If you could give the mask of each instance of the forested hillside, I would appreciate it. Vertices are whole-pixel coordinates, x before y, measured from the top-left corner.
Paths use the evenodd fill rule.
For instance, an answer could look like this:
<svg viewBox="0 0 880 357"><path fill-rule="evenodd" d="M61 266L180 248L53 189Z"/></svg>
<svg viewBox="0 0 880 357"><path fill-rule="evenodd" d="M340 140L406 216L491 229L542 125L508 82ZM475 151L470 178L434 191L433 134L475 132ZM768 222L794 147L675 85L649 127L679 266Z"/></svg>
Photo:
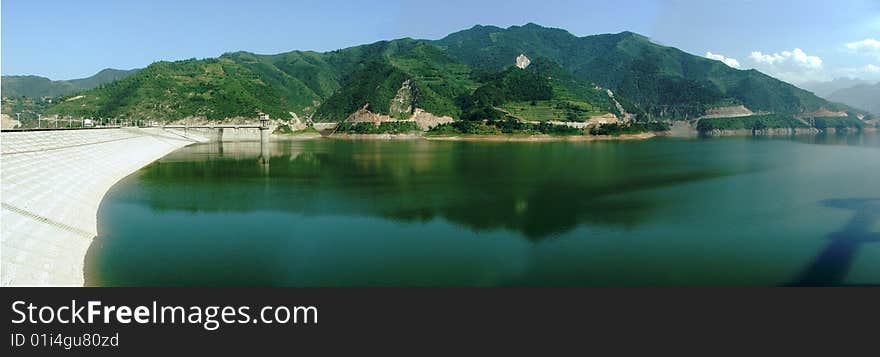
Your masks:
<svg viewBox="0 0 880 357"><path fill-rule="evenodd" d="M26 76L2 76L0 91L4 97L27 97L33 99L38 99L42 97L52 97L65 95L80 91L91 89L103 84L124 78L137 72L137 69L133 70L105 69L90 77L80 79L68 80L60 80L54 81L44 77L30 75Z"/></svg>
<svg viewBox="0 0 880 357"><path fill-rule="evenodd" d="M630 32L577 37L564 30L529 24L505 29L492 26L478 26L452 34L435 42L454 58L477 68L502 69L520 52L532 57L545 57L557 63L581 80L595 83L611 89L636 103L653 117L678 119L698 116L704 113L707 108L720 105L743 104L755 111L766 111L796 114L814 111L822 107L831 110L844 110L843 106L826 101L808 92L754 70L739 70L731 68L720 62L689 54L675 48L658 45L643 36Z"/></svg>
<svg viewBox="0 0 880 357"><path fill-rule="evenodd" d="M477 26L436 41L401 39L324 52L295 51L273 55L260 55L244 52L227 53L218 58L154 63L138 73L94 89L69 95L47 110L49 114L84 116L123 116L162 120L175 120L190 117L213 119L254 116L260 111L277 118L297 117L329 122L341 121L360 109L401 119L411 116L417 108L441 116L472 120L495 119L508 116L526 120L558 120L583 121L594 115L613 114L619 117L632 115L637 121L674 120L700 117L710 108L742 104L755 112L767 112L798 116L823 108L831 111L854 110L822 99L813 94L753 70L743 71L674 48L658 45L643 36L631 32L579 37L562 30L531 24L504 29L491 26ZM523 53L534 62L523 70L514 66L515 58Z"/></svg>

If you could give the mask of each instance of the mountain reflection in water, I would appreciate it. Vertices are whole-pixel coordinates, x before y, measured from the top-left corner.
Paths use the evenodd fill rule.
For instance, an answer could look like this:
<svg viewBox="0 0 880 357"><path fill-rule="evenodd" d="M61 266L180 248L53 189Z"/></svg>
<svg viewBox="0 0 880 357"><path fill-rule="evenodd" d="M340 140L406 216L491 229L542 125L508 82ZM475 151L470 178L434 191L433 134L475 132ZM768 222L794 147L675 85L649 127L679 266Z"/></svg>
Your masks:
<svg viewBox="0 0 880 357"><path fill-rule="evenodd" d="M708 179L735 173L731 169L695 168L679 172L665 169L685 164L667 156L660 167L649 155L634 159L619 154L614 143L603 143L582 151L566 143L555 145L540 144L540 150L529 144L481 144L414 141L394 144L378 141L339 141L333 143L332 150L299 145L295 142L275 142L267 170L259 161L259 143L237 142L198 146L153 164L138 180L141 190L163 192L138 197L157 210L220 211L274 210L311 215L346 215L375 216L402 222L431 220L439 216L477 231L503 228L517 231L534 241L571 230L579 224L634 226L664 203L628 193Z"/></svg>
<svg viewBox="0 0 880 357"><path fill-rule="evenodd" d="M86 260L87 284L105 286L683 286L871 285L880 283L880 245L875 244L878 228L876 177L880 177L877 134L849 136L688 139L658 138L642 141L537 143L337 140L273 141L267 165L261 163L260 142L203 143L179 150L117 183L104 199L98 214L98 234Z"/></svg>

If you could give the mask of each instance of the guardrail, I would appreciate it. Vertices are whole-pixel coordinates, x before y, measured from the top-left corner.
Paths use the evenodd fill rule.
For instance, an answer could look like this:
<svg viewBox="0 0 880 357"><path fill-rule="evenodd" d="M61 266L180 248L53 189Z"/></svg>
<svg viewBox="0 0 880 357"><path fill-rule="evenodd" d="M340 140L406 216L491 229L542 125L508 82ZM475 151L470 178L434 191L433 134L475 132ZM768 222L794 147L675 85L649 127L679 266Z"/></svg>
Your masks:
<svg viewBox="0 0 880 357"><path fill-rule="evenodd" d="M83 130L106 129L113 129L124 128L121 126L102 126L98 127L88 127L66 128L22 128L4 129L0 130L0 132L27 132L50 131L54 131L77 130ZM130 128L135 128L134 126Z"/></svg>
<svg viewBox="0 0 880 357"><path fill-rule="evenodd" d="M180 129L259 129L264 128L258 124L254 124L232 125L226 124L224 125L169 125L147 126L103 126L81 127L69 127L65 128L61 127L57 128L24 128L2 129L1 132L25 132L48 131L79 130L107 129L130 128L157 128Z"/></svg>

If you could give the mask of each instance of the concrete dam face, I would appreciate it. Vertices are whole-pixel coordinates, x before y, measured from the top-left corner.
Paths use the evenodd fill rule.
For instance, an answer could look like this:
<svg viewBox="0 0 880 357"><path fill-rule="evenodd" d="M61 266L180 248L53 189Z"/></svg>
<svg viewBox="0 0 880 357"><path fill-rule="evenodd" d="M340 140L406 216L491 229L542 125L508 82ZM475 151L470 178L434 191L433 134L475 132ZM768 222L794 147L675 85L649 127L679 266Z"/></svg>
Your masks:
<svg viewBox="0 0 880 357"><path fill-rule="evenodd" d="M2 226L0 232L2 271L1 286L82 286L84 281L83 269L86 252L97 232L97 210L106 192L118 181L137 170L177 149L190 144L209 140L210 129L190 129L186 130L151 128L110 128L98 129L20 132L3 132L0 138L0 194L2 198ZM214 134L214 140L223 140L231 136L260 140L259 129L226 129Z"/></svg>
<svg viewBox="0 0 880 357"><path fill-rule="evenodd" d="M198 128L176 129L182 131L188 134L196 135L211 141L252 141L261 140L261 129L252 127L233 128L229 127L205 128Z"/></svg>

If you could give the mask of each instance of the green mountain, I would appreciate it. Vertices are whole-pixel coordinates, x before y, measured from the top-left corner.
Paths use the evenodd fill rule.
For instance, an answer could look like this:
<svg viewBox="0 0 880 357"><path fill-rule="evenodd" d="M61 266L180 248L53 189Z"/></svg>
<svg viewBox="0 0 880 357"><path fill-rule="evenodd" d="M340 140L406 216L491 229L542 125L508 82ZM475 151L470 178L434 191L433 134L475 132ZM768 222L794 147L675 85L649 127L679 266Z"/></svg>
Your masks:
<svg viewBox="0 0 880 357"><path fill-rule="evenodd" d="M315 121L340 121L369 102L371 111L382 114L391 114L390 102L406 81L410 80L414 98L411 109L420 108L438 115L458 116L460 111L454 99L467 94L477 86L469 79L470 67L453 61L432 44L409 39L381 42L324 53L294 51L275 55L259 55L243 52L224 54L221 58L154 63L135 75L65 99L48 110L51 114L97 116L131 116L152 119L176 120L191 116L201 116L210 119L253 116L260 111L278 118L289 118L293 112L300 117L314 116Z"/></svg>
<svg viewBox="0 0 880 357"><path fill-rule="evenodd" d="M468 96L459 97L458 104L462 109L461 120L480 120L484 119L501 120L509 116L526 121L547 121L551 120L570 121L587 121L591 116L612 113L619 116L625 115L617 107L614 99L604 90L584 84L553 62L542 58L534 61L524 69L512 66L500 72L474 72L477 82L485 83Z"/></svg>
<svg viewBox="0 0 880 357"><path fill-rule="evenodd" d="M314 118L317 121L338 121L366 105L370 111L398 118L408 117L417 107L436 115L460 117L461 110L456 101L458 97L467 95L478 86L470 76L471 71L469 67L453 60L433 45L420 41L408 39L382 42L329 53L330 62L343 64L341 87L318 110Z"/></svg>
<svg viewBox="0 0 880 357"><path fill-rule="evenodd" d="M530 57L545 57L557 63L581 80L596 83L632 100L653 117L677 119L701 115L707 108L720 105L743 104L754 111L767 111L796 114L811 112L823 107L830 110L845 110L843 106L828 102L808 92L754 70L739 70L731 68L720 62L689 54L675 48L658 45L643 36L630 32L577 37L564 30L529 24L505 29L492 26L476 26L470 29L454 33L434 43L441 47L452 57L474 67L499 70L509 65L510 59L522 53Z"/></svg>
<svg viewBox="0 0 880 357"><path fill-rule="evenodd" d="M846 104L851 106L869 111L876 115L880 115L880 82L873 84L862 84L847 88L836 90L828 96L828 99L834 101Z"/></svg>
<svg viewBox="0 0 880 357"><path fill-rule="evenodd" d="M136 73L139 69L129 70L105 69L90 77L79 79L54 81L44 77L30 75L26 76L2 76L0 83L2 95L6 97L20 97L22 96L30 98L53 97L67 95L79 91L91 89L110 82L124 78L132 74Z"/></svg>
<svg viewBox="0 0 880 357"><path fill-rule="evenodd" d="M829 102L803 90L753 70L739 71L717 62L656 44L644 37L630 32L582 37L561 30L531 24L504 29L492 26L476 26L436 41L405 39L384 41L322 53L301 50L267 56L243 52L228 53L216 58L155 63L128 77L65 98L48 109L48 114L99 116L122 116L173 121L192 116L216 119L253 116L260 111L277 118L309 117L316 121L339 122L360 109L405 119L418 108L437 115L476 120L509 117L531 120L585 120L591 116L610 113L622 116L621 107L640 120L693 118L704 114L708 108L742 104L755 111L802 115L824 108L832 111L852 110L844 105ZM524 69L512 66L520 53L529 57L533 63Z"/></svg>
<svg viewBox="0 0 880 357"><path fill-rule="evenodd" d="M218 119L239 116L255 117L259 108L281 108L292 105L285 93L284 87L268 85L267 79L249 68L229 58L222 57L217 59L193 60L154 63L136 74L101 87L65 98L58 104L49 109L49 114L84 116L128 116L146 119L178 119L190 115ZM277 111L270 114L279 116L284 113Z"/></svg>

